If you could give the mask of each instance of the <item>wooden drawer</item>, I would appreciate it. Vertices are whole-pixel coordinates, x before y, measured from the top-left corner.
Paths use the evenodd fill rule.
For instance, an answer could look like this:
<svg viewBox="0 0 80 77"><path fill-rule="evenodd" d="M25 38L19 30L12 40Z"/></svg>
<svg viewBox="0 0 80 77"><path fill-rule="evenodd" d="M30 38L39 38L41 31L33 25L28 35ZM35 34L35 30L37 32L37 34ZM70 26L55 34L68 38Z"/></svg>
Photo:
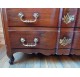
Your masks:
<svg viewBox="0 0 80 77"><path fill-rule="evenodd" d="M57 34L57 29L53 28L55 29L49 28L24 28L26 27L21 28L17 28L13 27L15 28L10 28L9 31L10 40L11 44L11 48L35 48L48 49L52 49L56 48L56 44ZM35 43L34 40L36 37L38 40L39 41ZM25 40L22 44L21 39L22 38L26 39ZM24 46L26 45L35 45L33 46Z"/></svg>
<svg viewBox="0 0 80 77"><path fill-rule="evenodd" d="M76 8L64 8L63 10L62 19L62 23L61 27L71 27L71 28L75 26L75 25L77 14L78 9Z"/></svg>
<svg viewBox="0 0 80 77"><path fill-rule="evenodd" d="M74 33L73 46L72 44L71 54L80 55L80 29L78 28L77 27Z"/></svg>
<svg viewBox="0 0 80 77"><path fill-rule="evenodd" d="M78 8L77 19L76 27L80 27L80 8Z"/></svg>
<svg viewBox="0 0 80 77"><path fill-rule="evenodd" d="M61 28L61 30L58 44L58 50L57 54L62 54L60 55L64 54L69 55L72 43L73 37L73 28Z"/></svg>
<svg viewBox="0 0 80 77"><path fill-rule="evenodd" d="M78 28L77 28L74 33L74 37L72 49L80 49L80 29Z"/></svg>
<svg viewBox="0 0 80 77"><path fill-rule="evenodd" d="M57 8L58 9L54 8L41 8L43 9L39 8L24 8L26 9L21 8L15 9L16 8L12 9L9 8L7 9L6 10L8 22L9 25L7 26L16 26L14 27L18 26L16 27L20 26L24 27L24 26L28 27L33 26L38 26L36 27L40 26L44 26L45 28L45 26L50 27L57 27L58 26L59 14L59 9ZM37 14L39 15L37 19L35 17L33 17L34 12L35 13L39 13ZM29 21L25 22L23 22L26 20L33 21L35 22L27 22ZM21 18L21 16L22 14L19 13L23 13L24 17ZM21 21L21 19L24 20L24 21ZM19 14L20 16L18 16ZM36 19L36 21L34 20Z"/></svg>

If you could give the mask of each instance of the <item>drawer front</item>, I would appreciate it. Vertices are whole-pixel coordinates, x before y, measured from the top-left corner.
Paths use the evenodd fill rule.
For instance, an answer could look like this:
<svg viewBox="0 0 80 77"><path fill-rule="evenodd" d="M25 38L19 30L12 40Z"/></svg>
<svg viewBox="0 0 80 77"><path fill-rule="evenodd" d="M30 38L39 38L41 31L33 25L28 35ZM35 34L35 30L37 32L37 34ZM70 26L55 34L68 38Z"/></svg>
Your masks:
<svg viewBox="0 0 80 77"><path fill-rule="evenodd" d="M60 26L65 27L74 27L75 26L76 16L77 18L77 13L78 9L74 8L64 8L63 10L62 21L62 25Z"/></svg>
<svg viewBox="0 0 80 77"><path fill-rule="evenodd" d="M60 54L64 54L68 55L70 52L71 47L72 43L73 35L73 28L69 28L65 29L67 28L62 28L60 34L60 36L58 44L58 52L56 53Z"/></svg>
<svg viewBox="0 0 80 77"><path fill-rule="evenodd" d="M39 8L24 8L26 9L20 8L21 9L18 8L16 9L6 9L8 21L9 26L16 26L14 27L19 26L24 26L22 27L27 26L27 27L34 26L42 26L53 27L57 27L58 26L59 14L59 9L57 8L58 9L54 8L41 8L43 9Z"/></svg>
<svg viewBox="0 0 80 77"><path fill-rule="evenodd" d="M78 8L78 12L77 19L77 23L76 27L80 27L80 8Z"/></svg>
<svg viewBox="0 0 80 77"><path fill-rule="evenodd" d="M77 28L74 33L76 33L74 35L74 39L72 49L80 49L80 40L79 42L80 38L80 29L78 28Z"/></svg>
<svg viewBox="0 0 80 77"><path fill-rule="evenodd" d="M74 36L73 44L72 47L71 54L80 55L80 29L78 28L77 28L74 33L75 33Z"/></svg>
<svg viewBox="0 0 80 77"><path fill-rule="evenodd" d="M48 49L52 49L56 48L56 44L57 34L57 29L53 28L55 29L47 28L49 29L45 28L13 28L11 29L10 27L9 34L11 43L11 47L14 48L35 48ZM37 41L34 39L37 38Z"/></svg>

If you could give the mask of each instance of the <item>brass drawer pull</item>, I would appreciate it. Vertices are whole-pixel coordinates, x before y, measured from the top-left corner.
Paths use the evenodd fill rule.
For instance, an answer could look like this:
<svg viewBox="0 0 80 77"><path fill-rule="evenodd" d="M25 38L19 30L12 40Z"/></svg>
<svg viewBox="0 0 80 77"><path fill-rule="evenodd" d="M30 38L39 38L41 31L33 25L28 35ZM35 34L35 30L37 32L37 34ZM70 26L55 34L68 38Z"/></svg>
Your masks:
<svg viewBox="0 0 80 77"><path fill-rule="evenodd" d="M25 38L21 38L20 40L23 45L23 46L28 47L33 47L37 46L38 38L34 38L34 44L27 44L29 43L25 44L24 42L26 41Z"/></svg>
<svg viewBox="0 0 80 77"><path fill-rule="evenodd" d="M71 39L69 37L69 39L65 37L62 39L60 39L59 43L61 44L59 45L65 46L71 43Z"/></svg>
<svg viewBox="0 0 80 77"><path fill-rule="evenodd" d="M68 13L65 15L64 16L62 19L65 24L71 23L71 22L75 20L75 16L73 15L69 15L69 13Z"/></svg>
<svg viewBox="0 0 80 77"><path fill-rule="evenodd" d="M32 23L36 22L39 16L39 13L33 13L34 20L24 20L23 17L24 19L24 15L21 11L18 15L19 16L21 21L27 23Z"/></svg>

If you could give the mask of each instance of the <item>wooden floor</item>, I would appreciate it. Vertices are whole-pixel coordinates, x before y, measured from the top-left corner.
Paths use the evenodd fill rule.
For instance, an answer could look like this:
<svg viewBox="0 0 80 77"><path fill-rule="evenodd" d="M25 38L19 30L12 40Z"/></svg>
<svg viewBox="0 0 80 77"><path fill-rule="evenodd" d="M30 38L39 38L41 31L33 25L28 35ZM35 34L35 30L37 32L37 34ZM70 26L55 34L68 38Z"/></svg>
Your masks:
<svg viewBox="0 0 80 77"><path fill-rule="evenodd" d="M14 54L15 60L14 65L11 65L8 63L9 59L6 54L6 49L4 45L0 45L0 68L79 68L80 66L80 56L53 56L55 55L49 56L45 56L40 54L36 55L33 54L31 55L24 54L20 52Z"/></svg>

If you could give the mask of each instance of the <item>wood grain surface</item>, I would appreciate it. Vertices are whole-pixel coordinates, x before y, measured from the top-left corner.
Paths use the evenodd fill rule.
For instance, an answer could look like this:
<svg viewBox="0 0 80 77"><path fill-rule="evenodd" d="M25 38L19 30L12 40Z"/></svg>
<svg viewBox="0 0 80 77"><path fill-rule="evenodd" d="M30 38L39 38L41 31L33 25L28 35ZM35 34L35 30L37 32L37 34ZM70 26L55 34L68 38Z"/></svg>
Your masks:
<svg viewBox="0 0 80 77"><path fill-rule="evenodd" d="M32 25L32 27L36 26L39 27L37 26L48 27L57 27L58 26L59 14L59 8L55 9L57 8L42 8L44 9L40 8L29 8L31 9L27 8L21 8L23 9L19 8L17 9L7 9L6 14L7 12L7 17L9 24L8 22L9 25L7 26L11 26L9 27L13 26L17 27L15 26L19 27L23 27L26 26L27 27L31 27ZM22 20L34 20L33 13L37 13L35 12L39 13L39 17L35 23L28 23L30 24L26 23L25 23L21 21L19 16L18 15L21 11L24 15L24 19Z"/></svg>

